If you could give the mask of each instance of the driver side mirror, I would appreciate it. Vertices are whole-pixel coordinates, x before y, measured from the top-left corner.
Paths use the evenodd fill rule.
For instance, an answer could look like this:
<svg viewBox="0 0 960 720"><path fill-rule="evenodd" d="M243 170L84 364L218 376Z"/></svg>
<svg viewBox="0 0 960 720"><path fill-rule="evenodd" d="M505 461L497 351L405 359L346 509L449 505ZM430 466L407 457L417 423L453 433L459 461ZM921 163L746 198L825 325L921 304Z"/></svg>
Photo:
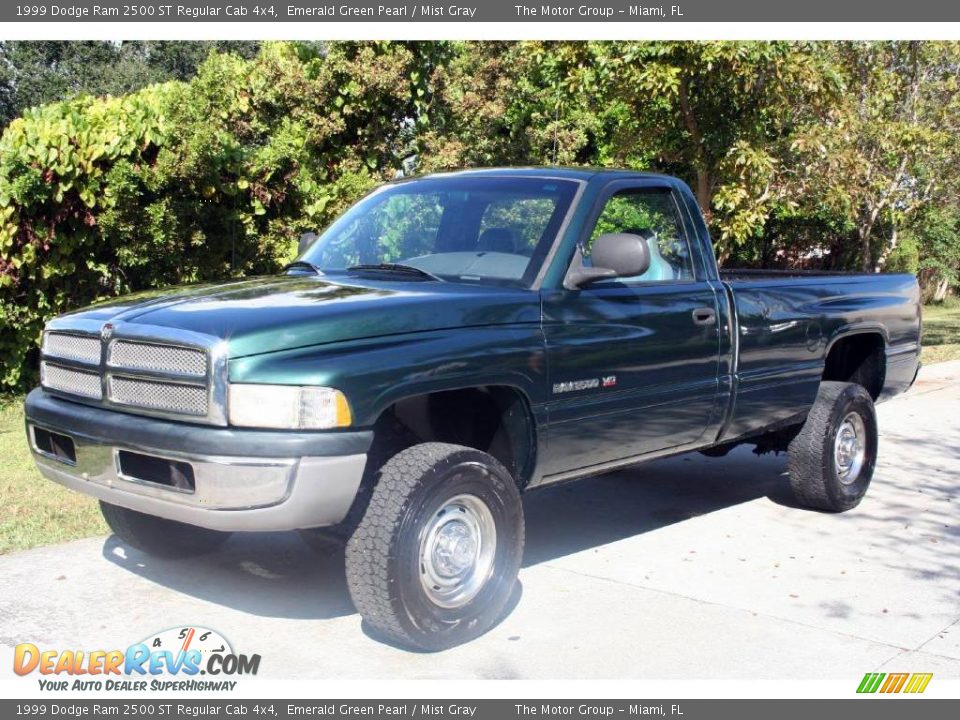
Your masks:
<svg viewBox="0 0 960 720"><path fill-rule="evenodd" d="M575 289L599 280L640 275L650 268L650 250L645 239L639 235L628 233L609 233L600 236L595 240L591 251L592 267L582 266L582 260L578 254L577 267L572 267L564 284L569 289Z"/></svg>
<svg viewBox="0 0 960 720"><path fill-rule="evenodd" d="M298 247L298 256L302 255L307 249L319 236L313 232L304 232L300 237Z"/></svg>

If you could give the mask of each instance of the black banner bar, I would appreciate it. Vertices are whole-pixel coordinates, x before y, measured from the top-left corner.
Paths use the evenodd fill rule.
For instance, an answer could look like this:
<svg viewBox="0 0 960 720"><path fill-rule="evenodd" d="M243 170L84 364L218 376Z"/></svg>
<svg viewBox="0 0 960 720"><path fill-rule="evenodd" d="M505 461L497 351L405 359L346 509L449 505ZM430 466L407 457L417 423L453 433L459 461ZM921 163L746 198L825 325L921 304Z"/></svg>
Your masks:
<svg viewBox="0 0 960 720"><path fill-rule="evenodd" d="M455 2L409 2L402 0L380 0L376 2L324 2L320 0L220 0L172 2L165 0L76 0L19 2L15 1L0 5L0 22L291 22L533 22L655 23L666 22L943 22L960 21L960 4L935 0L916 0L906 3L895 0L874 0L868 3L839 3L834 0L809 0L799 3L764 0L670 0L666 4L634 2L628 0L581 2L534 2L529 0L462 0Z"/></svg>

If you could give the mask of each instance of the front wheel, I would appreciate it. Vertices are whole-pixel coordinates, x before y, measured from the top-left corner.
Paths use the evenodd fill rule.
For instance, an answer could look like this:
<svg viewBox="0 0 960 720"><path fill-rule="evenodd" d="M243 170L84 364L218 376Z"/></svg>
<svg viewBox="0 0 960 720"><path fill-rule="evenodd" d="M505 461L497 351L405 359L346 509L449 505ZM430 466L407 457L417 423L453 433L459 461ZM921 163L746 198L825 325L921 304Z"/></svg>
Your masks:
<svg viewBox="0 0 960 720"><path fill-rule="evenodd" d="M792 489L799 503L812 508L841 513L858 505L868 488L874 471L878 452L878 428L873 402L868 392L859 384L825 381L821 385L815 402L801 430L789 445L789 472Z"/></svg>
<svg viewBox="0 0 960 720"><path fill-rule="evenodd" d="M520 496L513 478L496 459L478 450L441 443L423 443L399 452L384 465L363 519L346 545L346 562L348 586L356 608L369 625L398 644L415 649L433 651L456 645L483 634L500 619L513 591L523 552L524 528Z"/></svg>

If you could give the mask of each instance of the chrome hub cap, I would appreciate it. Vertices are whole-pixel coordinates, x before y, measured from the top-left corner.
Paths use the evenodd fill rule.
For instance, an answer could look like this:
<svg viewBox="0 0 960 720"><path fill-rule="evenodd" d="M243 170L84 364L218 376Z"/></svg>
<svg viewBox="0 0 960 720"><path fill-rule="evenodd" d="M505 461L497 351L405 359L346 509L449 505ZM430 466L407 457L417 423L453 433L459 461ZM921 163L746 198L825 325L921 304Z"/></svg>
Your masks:
<svg viewBox="0 0 960 720"><path fill-rule="evenodd" d="M421 584L430 601L443 608L455 608L466 604L476 596L491 574L496 546L496 526L491 512L485 503L475 496L463 494L450 499L429 519L421 535L419 559Z"/></svg>
<svg viewBox="0 0 960 720"><path fill-rule="evenodd" d="M834 443L834 455L836 474L841 483L850 484L856 481L863 467L866 453L866 434L864 422L858 413L849 413L842 422L837 432Z"/></svg>

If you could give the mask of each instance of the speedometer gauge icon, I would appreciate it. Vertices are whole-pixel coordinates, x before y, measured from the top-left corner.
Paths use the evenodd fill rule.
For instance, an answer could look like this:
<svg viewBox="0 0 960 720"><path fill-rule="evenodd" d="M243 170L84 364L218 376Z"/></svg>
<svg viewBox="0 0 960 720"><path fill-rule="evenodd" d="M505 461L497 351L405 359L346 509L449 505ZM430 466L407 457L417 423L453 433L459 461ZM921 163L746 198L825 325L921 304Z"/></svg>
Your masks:
<svg viewBox="0 0 960 720"><path fill-rule="evenodd" d="M214 654L233 654L233 648L227 639L215 630L201 626L181 626L167 629L145 638L142 642L148 646L152 652L161 651L171 652L173 657L179 657L190 651L198 651L203 661L197 664L201 667L205 667L207 659Z"/></svg>

